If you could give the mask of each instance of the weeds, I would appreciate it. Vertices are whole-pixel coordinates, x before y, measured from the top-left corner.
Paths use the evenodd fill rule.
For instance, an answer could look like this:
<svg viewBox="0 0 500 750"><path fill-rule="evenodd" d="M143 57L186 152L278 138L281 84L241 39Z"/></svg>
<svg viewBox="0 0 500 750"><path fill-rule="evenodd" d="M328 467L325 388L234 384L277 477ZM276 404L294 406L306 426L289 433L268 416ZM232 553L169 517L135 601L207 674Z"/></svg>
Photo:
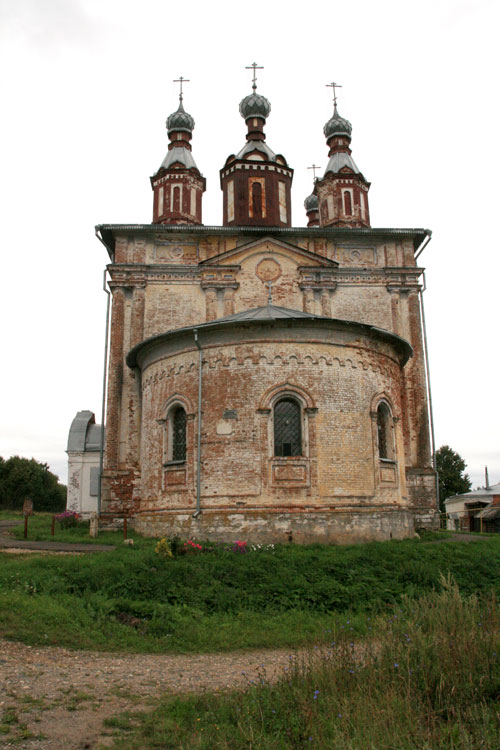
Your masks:
<svg viewBox="0 0 500 750"><path fill-rule="evenodd" d="M417 600L404 599L396 612L378 620L375 626L376 638L359 647L344 633L303 659L292 656L289 667L277 684L269 684L264 674L240 692L183 698L167 698L151 713L138 717L140 727L129 731L126 740L117 739L113 747L133 749L145 747L180 748L230 748L234 750L253 747L263 750L309 747L358 750L458 750L478 748L497 750L500 731L500 716L497 710L500 687L500 610L495 596L462 598L455 584L446 579L440 592L429 593Z"/></svg>

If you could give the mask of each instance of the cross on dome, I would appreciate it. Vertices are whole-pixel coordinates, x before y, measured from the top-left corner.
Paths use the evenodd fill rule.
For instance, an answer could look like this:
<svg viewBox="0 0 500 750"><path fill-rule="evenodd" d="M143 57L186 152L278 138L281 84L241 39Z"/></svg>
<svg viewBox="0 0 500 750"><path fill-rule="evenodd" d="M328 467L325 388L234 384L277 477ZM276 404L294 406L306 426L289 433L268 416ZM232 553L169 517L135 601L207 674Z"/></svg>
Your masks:
<svg viewBox="0 0 500 750"><path fill-rule="evenodd" d="M183 93L182 91L183 83L190 82L190 80L186 79L182 76L180 76L180 78L173 81L175 83L180 83L180 86L179 99L181 103L183 100Z"/></svg>
<svg viewBox="0 0 500 750"><path fill-rule="evenodd" d="M308 169L312 169L313 171L313 179L315 182L316 178L316 173L315 175L316 169L320 169L321 168L317 165L313 164L312 166L306 168Z"/></svg>
<svg viewBox="0 0 500 750"><path fill-rule="evenodd" d="M332 83L328 84L326 84L326 87L331 87L333 90L333 95L334 111L336 111L337 107L337 103L336 88L340 88L343 86L332 81Z"/></svg>
<svg viewBox="0 0 500 750"><path fill-rule="evenodd" d="M246 66L245 69L253 69L253 73L252 86L254 93L256 89L257 87L256 80L256 70L259 69L264 69L263 66L259 66L258 64L254 62L250 66Z"/></svg>

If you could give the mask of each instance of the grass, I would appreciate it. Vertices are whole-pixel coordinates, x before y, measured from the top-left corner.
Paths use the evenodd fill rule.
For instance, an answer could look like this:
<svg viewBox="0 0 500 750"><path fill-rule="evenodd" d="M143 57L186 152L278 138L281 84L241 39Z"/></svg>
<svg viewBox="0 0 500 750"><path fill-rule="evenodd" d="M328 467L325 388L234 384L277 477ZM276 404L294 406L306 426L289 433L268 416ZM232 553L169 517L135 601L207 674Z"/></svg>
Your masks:
<svg viewBox="0 0 500 750"><path fill-rule="evenodd" d="M375 637L361 652L350 639L350 635L340 633L320 651L313 652L304 659L293 658L289 669L276 684L269 684L265 675L244 690L224 694L210 693L199 696L164 698L152 712L124 714L107 723L120 731L113 747L134 750L149 748L198 750L258 748L262 750L313 747L339 750L498 750L500 681L500 609L495 595L462 597L449 579L442 583L442 591L428 593L415 600L405 599L389 617L379 618L375 627Z"/></svg>
<svg viewBox="0 0 500 750"><path fill-rule="evenodd" d="M425 535L422 540L396 541L344 547L313 545L304 546L286 545L239 554L210 545L207 552L162 560L155 552L156 541L137 536L133 547L123 547L121 532L108 532L107 539L117 548L87 556L0 555L0 636L34 645L58 644L70 648L133 652L201 652L270 647L293 648L324 641L327 631L349 627L352 636L361 637L367 634L367 617L393 610L405 596L415 598L442 587L440 573L453 576L464 595L492 591L500 593L500 538L492 535L473 544L462 542L435 544L441 534ZM50 534L50 517L33 519L33 534ZM78 527L57 532L60 539L89 540Z"/></svg>
<svg viewBox="0 0 500 750"><path fill-rule="evenodd" d="M53 514L49 513L38 513L28 518L28 540L35 541L50 541L70 543L79 543L109 545L120 545L123 541L123 531L100 531L98 537L94 538L89 536L89 521L81 521L76 526L64 529L56 521L54 537L51 533L51 525ZM0 521L11 520L20 521L19 525L9 528L8 532L16 539L24 539L24 519L23 514L9 511L0 511ZM127 536L140 545L152 547L154 542L142 537L129 528Z"/></svg>

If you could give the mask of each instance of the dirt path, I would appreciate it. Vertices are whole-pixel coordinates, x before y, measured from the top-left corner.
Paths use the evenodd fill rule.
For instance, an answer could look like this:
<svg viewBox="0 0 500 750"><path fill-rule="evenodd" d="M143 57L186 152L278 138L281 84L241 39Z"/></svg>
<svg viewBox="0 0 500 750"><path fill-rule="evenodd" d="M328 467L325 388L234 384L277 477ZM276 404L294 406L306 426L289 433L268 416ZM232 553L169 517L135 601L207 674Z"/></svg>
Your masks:
<svg viewBox="0 0 500 750"><path fill-rule="evenodd" d="M264 668L268 680L277 677L290 661L290 652L281 650L195 655L114 655L52 647L36 648L0 639L0 717L0 729L8 732L0 735L0 748L14 747L20 750L72 750L95 749L111 744L110 731L103 727L103 720L125 710L144 710L162 693L184 693L240 687L257 677Z"/></svg>

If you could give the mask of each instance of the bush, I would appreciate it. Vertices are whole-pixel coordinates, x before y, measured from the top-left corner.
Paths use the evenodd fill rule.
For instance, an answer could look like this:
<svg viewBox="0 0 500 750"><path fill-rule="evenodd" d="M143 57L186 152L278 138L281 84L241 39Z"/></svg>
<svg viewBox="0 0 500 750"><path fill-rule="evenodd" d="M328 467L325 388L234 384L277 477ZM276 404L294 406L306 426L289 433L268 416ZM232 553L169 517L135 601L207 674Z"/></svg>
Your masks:
<svg viewBox="0 0 500 750"><path fill-rule="evenodd" d="M73 511L67 510L62 513L55 515L55 519L60 525L62 529L65 529L77 526L79 519L79 514Z"/></svg>

